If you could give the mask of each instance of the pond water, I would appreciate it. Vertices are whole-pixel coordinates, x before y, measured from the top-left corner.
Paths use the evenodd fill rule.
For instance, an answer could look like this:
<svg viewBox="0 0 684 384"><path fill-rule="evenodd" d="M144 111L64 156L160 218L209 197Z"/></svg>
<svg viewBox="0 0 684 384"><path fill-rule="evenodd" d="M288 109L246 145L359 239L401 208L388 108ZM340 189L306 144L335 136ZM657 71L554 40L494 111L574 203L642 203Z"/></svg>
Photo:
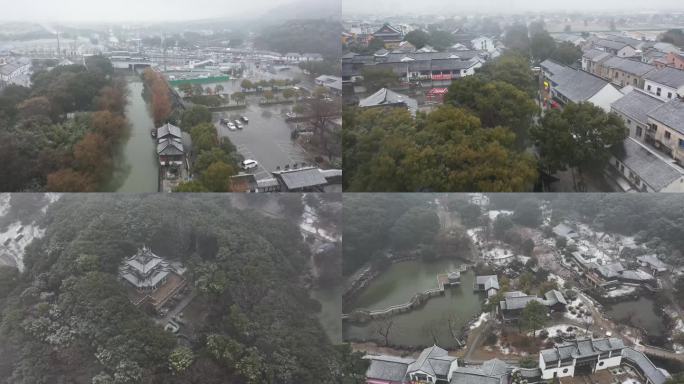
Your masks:
<svg viewBox="0 0 684 384"><path fill-rule="evenodd" d="M116 162L116 168L110 190L117 192L158 192L158 163L155 151L154 139L150 137L150 131L154 126L154 122L150 114L146 103L142 96L143 84L138 77L128 76L128 102L125 113L130 125L130 131L126 142L123 146Z"/></svg>
<svg viewBox="0 0 684 384"><path fill-rule="evenodd" d="M449 329L449 320L457 336L461 337L461 328L481 313L484 296L473 291L474 272L468 271L461 275L461 286L446 289L445 295L430 298L424 306L392 317L393 323L389 337L390 344L414 347L431 345L435 342L446 347L454 347L458 346ZM462 263L456 260L441 260L436 262L410 261L396 263L370 283L368 287L345 308L345 314L357 308L379 309L406 302L415 294L437 286L436 275L457 269ZM353 324L345 322L343 326L343 337L348 340L367 340L384 341L377 331L383 320L376 320L363 324Z"/></svg>
<svg viewBox="0 0 684 384"><path fill-rule="evenodd" d="M622 323L644 330L648 336L655 337L659 337L664 335L666 331L665 325L661 316L657 313L654 301L647 297L640 297L638 300L626 301L610 305L606 307L608 316Z"/></svg>

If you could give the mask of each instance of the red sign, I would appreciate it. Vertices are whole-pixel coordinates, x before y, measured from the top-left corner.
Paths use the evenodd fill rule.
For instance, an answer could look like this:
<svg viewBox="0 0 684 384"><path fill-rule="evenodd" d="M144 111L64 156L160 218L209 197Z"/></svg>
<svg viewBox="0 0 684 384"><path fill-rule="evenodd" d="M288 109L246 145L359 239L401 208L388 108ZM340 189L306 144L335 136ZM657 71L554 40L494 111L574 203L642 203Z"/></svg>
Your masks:
<svg viewBox="0 0 684 384"><path fill-rule="evenodd" d="M451 80L452 78L452 74L432 74L432 80Z"/></svg>

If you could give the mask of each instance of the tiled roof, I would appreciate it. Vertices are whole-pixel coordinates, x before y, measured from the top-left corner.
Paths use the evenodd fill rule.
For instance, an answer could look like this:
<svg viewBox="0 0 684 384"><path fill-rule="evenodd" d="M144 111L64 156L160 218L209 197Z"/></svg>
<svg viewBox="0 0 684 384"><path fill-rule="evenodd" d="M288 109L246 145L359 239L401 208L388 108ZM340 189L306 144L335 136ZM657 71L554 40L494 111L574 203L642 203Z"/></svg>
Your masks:
<svg viewBox="0 0 684 384"><path fill-rule="evenodd" d="M642 181L652 188L656 192L661 190L682 177L682 173L669 164L661 157L657 156L648 148L634 139L630 137L624 140L622 150L616 150L615 157L627 167L638 175Z"/></svg>
<svg viewBox="0 0 684 384"><path fill-rule="evenodd" d="M684 134L684 101L678 100L674 100L667 102L648 113L649 117L683 134Z"/></svg>
<svg viewBox="0 0 684 384"><path fill-rule="evenodd" d="M616 101L611 105L614 110L628 117L641 124L646 125L648 118L648 113L664 103L665 102L645 92L635 89L634 90Z"/></svg>
<svg viewBox="0 0 684 384"><path fill-rule="evenodd" d="M668 67L664 67L664 68L653 71L645 75L644 79L648 80L653 81L660 84L677 89L684 86L684 70Z"/></svg>

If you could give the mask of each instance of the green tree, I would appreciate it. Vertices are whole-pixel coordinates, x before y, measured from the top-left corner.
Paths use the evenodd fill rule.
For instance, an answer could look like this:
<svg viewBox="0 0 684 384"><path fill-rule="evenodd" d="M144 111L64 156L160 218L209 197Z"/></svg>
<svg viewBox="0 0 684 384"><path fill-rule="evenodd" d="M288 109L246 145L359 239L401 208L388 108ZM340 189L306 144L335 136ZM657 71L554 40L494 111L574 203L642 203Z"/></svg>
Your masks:
<svg viewBox="0 0 684 384"><path fill-rule="evenodd" d="M224 86L220 84L217 84L214 88L214 92L215 94L219 94L224 91Z"/></svg>
<svg viewBox="0 0 684 384"><path fill-rule="evenodd" d="M450 106L442 106L423 119L413 120L407 110L395 109L390 111L379 109L365 110L346 120L343 132L343 159L345 166L345 180L348 190L359 191L479 191L512 191L529 190L536 179L535 161L527 155L518 153L512 149L516 137L509 130L502 127L483 129L478 118L464 110Z"/></svg>
<svg viewBox="0 0 684 384"><path fill-rule="evenodd" d="M523 91L508 83L500 81L487 81L479 76L471 76L452 83L444 102L467 108L479 117L483 126L488 127L494 127L501 126L510 127L517 136L519 145L524 148L524 143L528 136L528 132L533 123L533 117L537 114L538 108L532 99Z"/></svg>
<svg viewBox="0 0 684 384"><path fill-rule="evenodd" d="M555 40L546 31L542 31L532 35L530 42L530 48L532 57L535 63L539 63L551 57L557 48Z"/></svg>
<svg viewBox="0 0 684 384"><path fill-rule="evenodd" d="M582 52L580 48L569 42L561 42L557 47L555 51L551 55L551 59L558 63L570 66L576 65L580 60L582 56Z"/></svg>
<svg viewBox="0 0 684 384"><path fill-rule="evenodd" d="M209 150L214 147L218 145L218 138L217 134L216 129L212 124L208 123L202 123L193 127L190 132L193 144L195 151L199 152Z"/></svg>
<svg viewBox="0 0 684 384"><path fill-rule="evenodd" d="M202 183L210 192L230 192L230 177L236 174L236 172L234 167L221 161L219 161L210 165L202 175L201 178Z"/></svg>
<svg viewBox="0 0 684 384"><path fill-rule="evenodd" d="M250 80L246 79L243 79L241 83L241 88L247 90L254 89L255 87L255 86Z"/></svg>
<svg viewBox="0 0 684 384"><path fill-rule="evenodd" d="M189 131L197 125L204 123L211 123L212 119L212 114L206 106L200 105L194 105L189 109L184 110L181 116L180 127L185 131Z"/></svg>
<svg viewBox="0 0 684 384"><path fill-rule="evenodd" d="M540 125L533 128L532 135L539 149L542 166L550 173L569 168L586 169L602 169L607 163L611 155L611 149L619 147L627 135L627 130L622 119L614 113L607 113L600 108L590 103L571 103L564 108L562 112L557 110L548 111L543 117Z"/></svg>
<svg viewBox="0 0 684 384"><path fill-rule="evenodd" d="M525 57L529 57L530 53L530 41L528 29L524 24L515 24L506 29L503 41L506 47L510 50L517 52Z"/></svg>
<svg viewBox="0 0 684 384"><path fill-rule="evenodd" d="M245 101L246 97L245 93L241 92L236 92L231 95L231 99L238 104L242 103Z"/></svg>
<svg viewBox="0 0 684 384"><path fill-rule="evenodd" d="M525 329L533 331L533 336L536 337L536 331L545 325L547 321L547 317L548 311L547 307L535 300L528 302L523 311L520 320L519 320Z"/></svg>
<svg viewBox="0 0 684 384"><path fill-rule="evenodd" d="M291 88L286 88L288 89L283 90L282 95L286 100L288 100L294 97L296 93L296 91L295 90Z"/></svg>
<svg viewBox="0 0 684 384"><path fill-rule="evenodd" d="M364 84L368 93L373 93L382 88L393 88L399 85L399 78L391 69L387 69L370 67L364 67L362 71L363 81Z"/></svg>
<svg viewBox="0 0 684 384"><path fill-rule="evenodd" d="M183 182L178 185L174 190L174 192L187 192L185 193L194 192L209 192L209 190L203 185L201 181L197 180L190 180L192 181Z"/></svg>
<svg viewBox="0 0 684 384"><path fill-rule="evenodd" d="M479 72L486 81L500 81L508 83L523 91L533 98L537 95L538 86L537 79L531 69L528 57L514 52L507 52L497 58L486 63Z"/></svg>
<svg viewBox="0 0 684 384"><path fill-rule="evenodd" d="M454 36L448 31L436 29L431 31L430 34L429 44L437 50L439 51L443 51L455 44L456 40Z"/></svg>
<svg viewBox="0 0 684 384"><path fill-rule="evenodd" d="M194 95L194 91L193 87L191 83L186 82L181 84L177 87L184 93L185 96L191 97Z"/></svg>
<svg viewBox="0 0 684 384"><path fill-rule="evenodd" d="M417 29L407 33L404 37L404 40L410 43L418 49L419 49L427 45L430 40L431 36L426 32L422 30Z"/></svg>

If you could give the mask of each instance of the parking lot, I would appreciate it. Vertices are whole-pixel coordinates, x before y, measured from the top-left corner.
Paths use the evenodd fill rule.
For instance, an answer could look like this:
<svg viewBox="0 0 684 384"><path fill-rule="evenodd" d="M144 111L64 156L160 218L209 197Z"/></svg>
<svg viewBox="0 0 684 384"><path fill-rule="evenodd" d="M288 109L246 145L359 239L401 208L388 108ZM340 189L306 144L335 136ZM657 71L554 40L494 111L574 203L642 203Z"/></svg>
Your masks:
<svg viewBox="0 0 684 384"><path fill-rule="evenodd" d="M291 107L287 105L281 105L262 107L254 102L244 110L236 111L217 112L213 114L214 123L220 137L228 137L237 148L238 152L246 159L253 159L259 163L259 167L250 171L260 179L271 177L270 172L275 171L279 166L282 170L286 165L293 166L296 162L299 166L303 163L311 164L312 160L307 155L304 150L290 139L291 130L289 124L285 122L284 111L289 111ZM244 129L232 131L219 123L219 119L224 118L232 121L237 119L242 115L246 115L250 122L242 125Z"/></svg>

